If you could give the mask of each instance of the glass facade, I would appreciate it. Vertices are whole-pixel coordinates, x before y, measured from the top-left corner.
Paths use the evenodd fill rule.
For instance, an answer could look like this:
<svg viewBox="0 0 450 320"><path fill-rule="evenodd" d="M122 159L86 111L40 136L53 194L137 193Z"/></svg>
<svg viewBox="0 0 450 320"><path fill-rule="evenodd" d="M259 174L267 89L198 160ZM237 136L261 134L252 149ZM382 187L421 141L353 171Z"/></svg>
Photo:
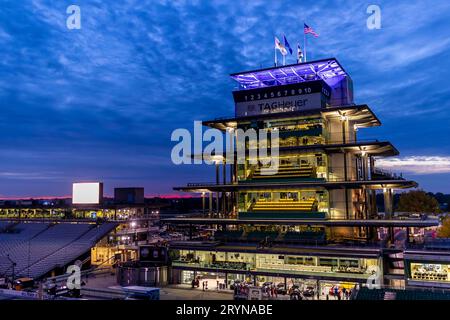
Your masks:
<svg viewBox="0 0 450 320"><path fill-rule="evenodd" d="M222 271L232 271L272 272L283 273L301 276L315 276L326 275L334 277L346 277L358 279L364 279L371 275L374 266L379 266L379 259L361 258L327 257L311 256L304 256L288 254L265 254L255 253L227 252L188 250L180 250L178 253L178 260L173 261L172 266L189 267L197 269L214 269Z"/></svg>

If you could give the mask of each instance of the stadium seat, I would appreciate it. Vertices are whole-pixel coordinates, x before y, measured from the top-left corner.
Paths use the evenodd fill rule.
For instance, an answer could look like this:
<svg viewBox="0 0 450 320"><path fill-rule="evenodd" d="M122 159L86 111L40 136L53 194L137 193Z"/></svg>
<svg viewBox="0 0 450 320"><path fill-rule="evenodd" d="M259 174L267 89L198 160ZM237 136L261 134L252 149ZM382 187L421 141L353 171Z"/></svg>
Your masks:
<svg viewBox="0 0 450 320"><path fill-rule="evenodd" d="M5 257L7 256L16 263L15 272L16 276L24 276L36 278L45 274L57 267L62 267L71 262L83 254L89 251L92 246L114 228L117 225L113 223L107 223L99 225L83 223L59 223L55 224L39 223L20 223L14 227L14 232L5 233L0 236L0 274L12 275L11 262Z"/></svg>

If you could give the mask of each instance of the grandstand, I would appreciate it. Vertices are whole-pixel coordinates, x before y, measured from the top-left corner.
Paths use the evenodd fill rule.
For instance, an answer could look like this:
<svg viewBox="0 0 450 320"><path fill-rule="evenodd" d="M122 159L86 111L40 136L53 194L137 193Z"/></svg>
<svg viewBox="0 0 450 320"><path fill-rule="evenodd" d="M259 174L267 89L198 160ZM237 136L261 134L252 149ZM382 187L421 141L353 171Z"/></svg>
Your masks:
<svg viewBox="0 0 450 320"><path fill-rule="evenodd" d="M282 164L278 167L273 169L265 168L264 175L262 172L260 167L256 168L253 174L252 179L267 179L286 178L291 179L296 178L294 179L303 178L313 178L315 173L314 172L314 168L308 164L302 164L297 166L290 164Z"/></svg>
<svg viewBox="0 0 450 320"><path fill-rule="evenodd" d="M317 206L317 200L314 198L307 199L298 201L296 201L293 199L281 199L278 201L269 201L264 199L260 199L252 206L251 210L255 212L260 211L281 211L304 212L308 212L315 211Z"/></svg>
<svg viewBox="0 0 450 320"><path fill-rule="evenodd" d="M90 250L92 246L116 227L115 223L94 224L84 223L43 223L33 222L13 223L1 222L0 227L0 275L13 276L25 276L34 278L38 278L59 267L63 267ZM13 269L13 262L16 264Z"/></svg>

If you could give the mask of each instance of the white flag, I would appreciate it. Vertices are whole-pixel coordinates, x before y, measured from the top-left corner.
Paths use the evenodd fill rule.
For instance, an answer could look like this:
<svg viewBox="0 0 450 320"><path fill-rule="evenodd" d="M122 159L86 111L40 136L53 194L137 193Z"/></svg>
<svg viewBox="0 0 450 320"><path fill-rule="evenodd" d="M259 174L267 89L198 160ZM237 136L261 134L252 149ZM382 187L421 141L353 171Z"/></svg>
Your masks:
<svg viewBox="0 0 450 320"><path fill-rule="evenodd" d="M288 52L285 47L276 36L275 39L275 48L279 50L283 56L287 55Z"/></svg>
<svg viewBox="0 0 450 320"><path fill-rule="evenodd" d="M303 59L303 53L299 44L297 44L297 63L301 63Z"/></svg>

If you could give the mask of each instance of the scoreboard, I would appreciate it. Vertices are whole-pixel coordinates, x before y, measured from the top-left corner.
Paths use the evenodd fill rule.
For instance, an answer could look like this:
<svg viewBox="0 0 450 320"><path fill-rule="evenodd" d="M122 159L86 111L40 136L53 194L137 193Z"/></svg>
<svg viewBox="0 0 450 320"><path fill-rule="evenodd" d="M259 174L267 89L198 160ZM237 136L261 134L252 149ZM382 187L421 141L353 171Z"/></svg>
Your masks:
<svg viewBox="0 0 450 320"><path fill-rule="evenodd" d="M267 87L247 90L234 91L233 96L235 104L235 114L237 117L275 113L299 111L304 110L319 109L325 107L329 102L331 94L331 89L322 79L315 81L310 81L302 83L297 83L285 85Z"/></svg>

